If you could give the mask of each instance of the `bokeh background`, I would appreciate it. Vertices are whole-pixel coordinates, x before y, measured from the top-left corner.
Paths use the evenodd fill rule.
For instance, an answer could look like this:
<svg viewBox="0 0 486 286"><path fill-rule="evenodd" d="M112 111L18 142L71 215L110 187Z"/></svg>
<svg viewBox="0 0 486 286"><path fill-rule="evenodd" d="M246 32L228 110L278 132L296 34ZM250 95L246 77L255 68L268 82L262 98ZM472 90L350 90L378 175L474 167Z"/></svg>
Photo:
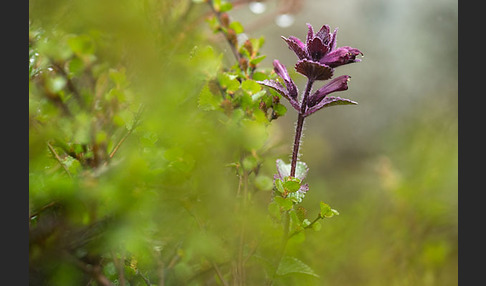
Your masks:
<svg viewBox="0 0 486 286"><path fill-rule="evenodd" d="M346 74L352 77L347 91L337 95L357 101L358 106L346 106L327 109L307 118L300 158L310 166L308 182L312 188L307 201L324 200L340 211L340 216L326 223L320 233L308 236L310 248L307 255L324 280L323 285L457 285L457 265L458 127L457 122L458 60L458 12L457 1L442 0L426 1L415 0L409 1L308 0L304 1L266 1L266 11L260 14L253 13L249 7L234 10L233 16L249 28L246 32L253 37L264 34L266 41L263 52L267 57L264 63L271 68L272 59L278 59L291 70L297 58L280 37L293 35L301 39L306 37L306 23L311 23L316 30L325 23L338 30L338 46L351 46L359 49L365 54L361 62L337 68L337 75ZM277 122L283 152L291 150L296 115L289 109L288 115ZM292 76L302 91L305 83L304 77L296 73Z"/></svg>
<svg viewBox="0 0 486 286"><path fill-rule="evenodd" d="M299 249L298 257L312 268L320 278L301 276L301 285L457 285L458 271L458 127L457 123L458 62L458 1L448 0L419 1L355 0L270 0L260 2L235 0L230 15L232 20L241 22L248 37L266 39L261 53L267 56L259 66L271 70L273 59L278 59L291 70L297 59L280 37L293 35L304 40L309 22L316 29L325 24L338 28L338 46L351 46L363 51L362 61L336 69L336 75L346 74L351 76L348 90L336 95L357 101L359 105L332 107L312 115L306 122L300 159L308 164L310 170L306 179L311 188L304 201L306 208L314 209L320 200L328 203L341 214L323 222L321 231L309 233ZM46 155L45 140L58 129L38 134L32 128L30 139L30 209L36 210L58 198L68 201L69 219L88 225L104 214L115 213L121 217L121 227L116 227L102 247L124 244L128 252L138 255L138 267L161 262L151 258L145 244L148 239L162 259L170 263L172 256L181 259L173 269L177 276L192 273L190 267L201 253L223 259L219 237L234 232L235 225L230 204L237 181L233 171L225 166L234 155L228 146L238 144L236 134L225 134L195 113L204 72L211 72L211 60L187 63L188 55L207 37L225 52L224 62L232 64L234 60L226 43L211 32L201 16L209 12L203 8L192 9L185 23L177 22L177 1L74 1L41 0L29 2L30 23L47 31L54 30L93 37L98 57L115 68L121 59L131 83L127 98L141 97L149 101L154 112L147 115L144 125L129 138L119 152L120 160L99 179L88 177L74 184L63 175L56 162ZM272 153L262 166L262 174L274 174L276 158L289 159L294 133L295 112L289 107L286 115L273 122L270 131ZM44 262L41 249L31 248L32 269L46 268L56 274L49 285L68 285L81 275L72 267ZM290 72L301 91L305 83L303 75ZM211 236L201 235L197 225L213 226ZM115 37L102 40L96 30L111 33ZM268 203L268 194L254 197L264 206ZM109 278L117 276L113 264L105 273ZM187 237L185 248L174 237ZM44 49L55 53L57 48L45 44Z"/></svg>

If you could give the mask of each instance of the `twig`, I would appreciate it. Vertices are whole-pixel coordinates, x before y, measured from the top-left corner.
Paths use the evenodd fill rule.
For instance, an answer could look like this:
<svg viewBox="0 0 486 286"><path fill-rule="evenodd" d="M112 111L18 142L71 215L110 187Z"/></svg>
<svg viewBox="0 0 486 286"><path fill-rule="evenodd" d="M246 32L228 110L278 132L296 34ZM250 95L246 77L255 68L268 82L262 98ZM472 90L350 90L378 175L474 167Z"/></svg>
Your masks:
<svg viewBox="0 0 486 286"><path fill-rule="evenodd" d="M120 263L120 261L116 256L116 255L113 250L112 253L113 262L118 273L118 278L120 285L120 286L124 286L125 284L124 271L124 267L123 263ZM124 261L123 255L121 258L121 261Z"/></svg>
<svg viewBox="0 0 486 286"><path fill-rule="evenodd" d="M136 115L135 114L134 122L132 126L128 131L120 140L109 155L110 160L115 154L123 143L130 135L137 126L139 123L141 115L143 109L143 105L139 107L139 109Z"/></svg>
<svg viewBox="0 0 486 286"><path fill-rule="evenodd" d="M142 274L139 270L138 268L136 271L136 275L138 275L143 279L147 286L151 286L152 285L149 279Z"/></svg>
<svg viewBox="0 0 486 286"><path fill-rule="evenodd" d="M64 256L66 257L68 261L72 262L74 264L86 273L92 276L92 277L99 285L104 286L114 286L114 285L107 277L103 275L100 265L95 265L87 264L78 259L69 253L68 252L64 252Z"/></svg>
<svg viewBox="0 0 486 286"><path fill-rule="evenodd" d="M85 108L85 104L80 94L80 93L64 69L56 62L52 60L51 59L52 65L66 80L67 86L70 91L71 91L78 102L83 109Z"/></svg>
<svg viewBox="0 0 486 286"><path fill-rule="evenodd" d="M67 167L62 163L62 160L56 152L52 146L48 141L47 144L47 145L50 151L54 156L58 162L63 168L69 177L72 178L72 176L69 171Z"/></svg>
<svg viewBox="0 0 486 286"><path fill-rule="evenodd" d="M310 224L306 226L302 229L297 231L295 231L288 237L289 239L295 235L303 231L303 230L311 228L317 221L323 218L320 214L310 223Z"/></svg>
<svg viewBox="0 0 486 286"><path fill-rule="evenodd" d="M30 214L29 219L31 219L37 216L42 212L47 209L52 207L58 203L55 201L53 201L48 204L44 206L43 206L35 212L32 214Z"/></svg>
<svg viewBox="0 0 486 286"><path fill-rule="evenodd" d="M225 39L226 39L231 49L233 54L235 57L237 62L241 69L240 59L241 57L237 49L237 45L236 47L229 38L225 35ZM221 12L215 10L214 5L212 0L207 1L207 2L209 5L211 9L211 10L216 17L218 21L221 26L224 26L223 22L221 18Z"/></svg>

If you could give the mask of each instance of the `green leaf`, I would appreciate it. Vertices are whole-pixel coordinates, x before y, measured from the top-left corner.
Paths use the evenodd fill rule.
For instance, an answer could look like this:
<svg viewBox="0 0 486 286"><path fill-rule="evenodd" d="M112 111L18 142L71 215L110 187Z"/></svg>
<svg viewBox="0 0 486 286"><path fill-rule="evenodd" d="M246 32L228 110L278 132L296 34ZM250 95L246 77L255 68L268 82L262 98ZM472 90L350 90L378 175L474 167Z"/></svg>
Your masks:
<svg viewBox="0 0 486 286"><path fill-rule="evenodd" d="M199 100L198 104L199 108L205 111L214 110L220 109L220 105L222 101L221 97L216 96L211 92L208 84L206 84L201 91L199 95Z"/></svg>
<svg viewBox="0 0 486 286"><path fill-rule="evenodd" d="M327 204L323 202L320 202L320 217L325 218L330 218L334 216L335 215L339 215L339 213L337 210L333 209Z"/></svg>
<svg viewBox="0 0 486 286"><path fill-rule="evenodd" d="M232 4L229 2L223 1L223 4L222 2L219 8L219 12L226 12L231 10L232 8Z"/></svg>
<svg viewBox="0 0 486 286"><path fill-rule="evenodd" d="M242 24L241 23L237 21L234 21L229 24L229 27L234 30L236 34L239 34L244 32L244 28Z"/></svg>
<svg viewBox="0 0 486 286"><path fill-rule="evenodd" d="M293 206L293 202L289 199L288 198L284 198L276 196L274 199L276 203L286 211L291 210Z"/></svg>
<svg viewBox="0 0 486 286"><path fill-rule="evenodd" d="M287 180L283 183L283 187L289 192L295 192L299 190L301 186L301 183L299 179L290 177L287 177Z"/></svg>
<svg viewBox="0 0 486 286"><path fill-rule="evenodd" d="M221 86L222 87L228 91L233 92L237 91L238 90L240 86L240 82L237 80L237 76L226 73L219 73L218 76L219 83Z"/></svg>
<svg viewBox="0 0 486 286"><path fill-rule="evenodd" d="M282 116L286 114L287 110L287 108L283 105L279 103L279 104L274 105L273 108L274 112L279 116Z"/></svg>
<svg viewBox="0 0 486 286"><path fill-rule="evenodd" d="M68 67L71 74L76 75L74 76L80 75L84 68L84 64L82 60L80 58L74 57L69 63Z"/></svg>
<svg viewBox="0 0 486 286"><path fill-rule="evenodd" d="M285 190L283 184L282 180L278 179L275 180L275 184L277 191L279 191L280 193L284 193Z"/></svg>
<svg viewBox="0 0 486 286"><path fill-rule="evenodd" d="M255 186L260 190L264 191L268 191L272 189L273 185L273 181L270 177L262 175L258 175L255 179Z"/></svg>
<svg viewBox="0 0 486 286"><path fill-rule="evenodd" d="M70 37L67 41L67 42L69 46L74 53L78 55L88 54L92 54L95 52L95 48L93 40L89 36L85 35L78 35L80 36L76 36Z"/></svg>
<svg viewBox="0 0 486 286"><path fill-rule="evenodd" d="M267 93L263 90L260 91L252 95L251 97L253 101L258 101L261 97L265 95Z"/></svg>
<svg viewBox="0 0 486 286"><path fill-rule="evenodd" d="M319 277L309 266L298 259L294 257L284 256L281 260L277 270L277 275L281 276L289 274L296 273L304 274L316 277Z"/></svg>
<svg viewBox="0 0 486 286"><path fill-rule="evenodd" d="M280 207L279 205L275 200L268 205L268 211L271 216L279 220L280 220L281 216Z"/></svg>
<svg viewBox="0 0 486 286"><path fill-rule="evenodd" d="M253 80L258 81L262 81L266 79L269 79L268 75L262 72L255 72L253 75Z"/></svg>
<svg viewBox="0 0 486 286"><path fill-rule="evenodd" d="M250 60L250 64L256 65L262 61L262 60L266 58L266 55L260 55L262 56L258 56Z"/></svg>
<svg viewBox="0 0 486 286"><path fill-rule="evenodd" d="M251 38L250 40L252 44L253 50L255 52L259 50L263 45L265 41L265 39L262 35L261 37L257 39L255 38Z"/></svg>
<svg viewBox="0 0 486 286"><path fill-rule="evenodd" d="M241 87L243 90L251 94L257 93L258 92L262 90L262 86L255 81L250 79L243 82L242 81Z"/></svg>
<svg viewBox="0 0 486 286"><path fill-rule="evenodd" d="M251 156L248 156L244 158L242 162L243 168L248 171L255 169L257 166L257 161L255 157Z"/></svg>
<svg viewBox="0 0 486 286"><path fill-rule="evenodd" d="M319 223L318 221L314 223L311 227L314 231L318 231L322 228L321 227L320 221Z"/></svg>

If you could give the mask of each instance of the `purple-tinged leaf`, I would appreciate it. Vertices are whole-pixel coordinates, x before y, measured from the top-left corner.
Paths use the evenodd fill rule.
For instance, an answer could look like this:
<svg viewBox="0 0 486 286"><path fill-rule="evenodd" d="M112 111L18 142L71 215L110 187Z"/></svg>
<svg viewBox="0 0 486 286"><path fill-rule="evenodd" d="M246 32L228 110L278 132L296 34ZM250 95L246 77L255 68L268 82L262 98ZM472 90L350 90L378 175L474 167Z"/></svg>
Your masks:
<svg viewBox="0 0 486 286"><path fill-rule="evenodd" d="M357 105L358 103L354 101L351 100L338 97L329 96L329 97L324 98L320 103L310 108L305 112L304 117L306 117L323 108L332 106L341 105Z"/></svg>
<svg viewBox="0 0 486 286"><path fill-rule="evenodd" d="M305 59L297 62L295 66L296 71L304 75L310 79L317 80L325 80L330 79L333 75L333 69L330 67L326 65L316 62Z"/></svg>
<svg viewBox="0 0 486 286"><path fill-rule="evenodd" d="M292 106L295 109L299 112L300 112L300 107L297 101L289 96L288 92L282 84L274 80L266 80L262 81L257 81L257 83L261 84L273 89L289 101Z"/></svg>
<svg viewBox="0 0 486 286"><path fill-rule="evenodd" d="M286 164L283 160L279 159L276 160L277 172L278 172L277 177L281 179L290 176L291 166L291 164ZM298 161L296 166L295 177L303 181L305 178L309 169L307 166L305 162L299 161Z"/></svg>

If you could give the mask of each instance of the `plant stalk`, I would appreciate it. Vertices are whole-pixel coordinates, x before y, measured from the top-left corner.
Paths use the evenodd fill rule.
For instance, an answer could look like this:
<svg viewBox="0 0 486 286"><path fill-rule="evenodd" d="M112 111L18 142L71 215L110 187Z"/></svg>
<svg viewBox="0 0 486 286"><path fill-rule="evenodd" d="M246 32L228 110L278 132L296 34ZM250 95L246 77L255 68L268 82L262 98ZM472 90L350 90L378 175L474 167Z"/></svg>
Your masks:
<svg viewBox="0 0 486 286"><path fill-rule="evenodd" d="M307 99L310 93L314 80L308 79L302 100L301 104L300 113L299 111L296 127L295 136L292 155L291 168L290 176L295 177L295 172L298 156L299 148L301 143L301 139L303 128L305 116L304 115L306 111L307 105Z"/></svg>

